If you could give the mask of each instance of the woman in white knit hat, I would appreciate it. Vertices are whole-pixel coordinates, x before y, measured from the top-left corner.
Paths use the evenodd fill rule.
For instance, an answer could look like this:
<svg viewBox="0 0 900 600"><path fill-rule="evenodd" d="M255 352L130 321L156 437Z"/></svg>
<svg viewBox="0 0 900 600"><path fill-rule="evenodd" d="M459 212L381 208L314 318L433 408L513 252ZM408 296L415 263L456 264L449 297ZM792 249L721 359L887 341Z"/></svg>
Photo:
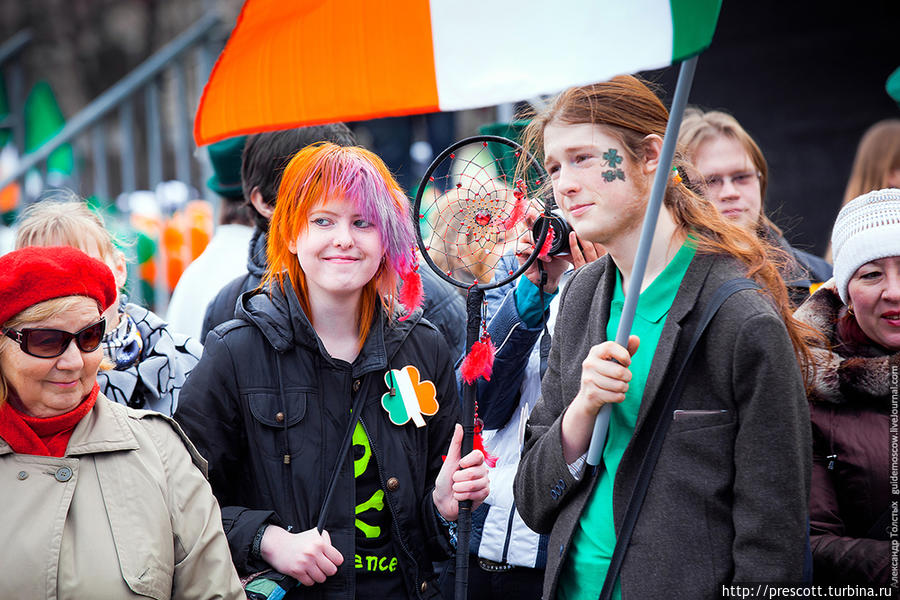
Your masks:
<svg viewBox="0 0 900 600"><path fill-rule="evenodd" d="M814 561L814 580L818 583L875 583L887 585L890 581L892 504L900 498L891 482L891 447L898 437L891 430L890 416L897 411L898 378L900 374L900 189L884 189L859 196L844 206L837 218L832 235L835 277L799 308L795 316L821 331L829 343L814 351L818 370L809 393L814 445L814 458L810 504L811 538Z"/></svg>

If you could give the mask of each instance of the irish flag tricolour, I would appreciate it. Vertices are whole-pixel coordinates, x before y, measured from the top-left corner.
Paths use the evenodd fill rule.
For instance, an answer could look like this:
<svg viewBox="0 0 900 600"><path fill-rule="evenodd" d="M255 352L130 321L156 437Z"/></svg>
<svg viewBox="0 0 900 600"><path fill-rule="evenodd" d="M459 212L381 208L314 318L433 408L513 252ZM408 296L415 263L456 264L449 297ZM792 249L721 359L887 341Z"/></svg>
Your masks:
<svg viewBox="0 0 900 600"><path fill-rule="evenodd" d="M209 79L198 109L194 133L197 144L206 144L235 135L321 123L478 107L525 99L626 73L661 67L701 52L711 41L722 0L247 0L230 38Z"/></svg>

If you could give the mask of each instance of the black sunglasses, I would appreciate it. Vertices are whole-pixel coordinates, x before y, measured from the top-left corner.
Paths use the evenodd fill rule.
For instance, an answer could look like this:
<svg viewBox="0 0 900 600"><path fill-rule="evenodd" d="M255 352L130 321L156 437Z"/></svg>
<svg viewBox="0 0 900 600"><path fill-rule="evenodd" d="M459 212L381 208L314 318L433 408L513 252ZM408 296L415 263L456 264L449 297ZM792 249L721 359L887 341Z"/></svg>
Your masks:
<svg viewBox="0 0 900 600"><path fill-rule="evenodd" d="M3 334L17 342L25 353L38 358L54 358L64 354L73 338L80 351L87 353L95 351L102 341L105 332L106 322L105 318L101 318L99 321L86 327L75 333L54 329L24 328L19 331L8 329L4 330Z"/></svg>

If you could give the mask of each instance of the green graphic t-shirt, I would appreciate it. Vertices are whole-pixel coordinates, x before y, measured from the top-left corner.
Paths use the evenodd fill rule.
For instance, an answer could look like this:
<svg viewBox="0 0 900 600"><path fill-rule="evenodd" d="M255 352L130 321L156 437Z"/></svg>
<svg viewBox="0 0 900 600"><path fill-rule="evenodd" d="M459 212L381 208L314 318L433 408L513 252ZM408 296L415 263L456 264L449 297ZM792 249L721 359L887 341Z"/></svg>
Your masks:
<svg viewBox="0 0 900 600"><path fill-rule="evenodd" d="M576 527L571 546L561 573L557 596L558 600L595 600L600 594L610 563L616 541L612 502L614 478L622 457L634 431L645 384L666 318L685 274L695 253L695 248L689 238L666 267L640 295L631 333L640 337L640 347L633 357L630 369L633 376L623 402L612 406L607 440L602 455L597 485ZM610 315L606 333L607 339L614 340L622 314L625 297L621 281L621 274L617 272L616 283L610 307ZM617 580L613 598L621 599L620 584Z"/></svg>
<svg viewBox="0 0 900 600"><path fill-rule="evenodd" d="M389 598L405 597L406 593L399 567L391 532L391 521L390 510L386 503L385 493L380 484L378 468L371 446L362 425L358 421L353 436L354 470L357 504L355 510L356 552L354 557L356 580L356 599L382 600Z"/></svg>

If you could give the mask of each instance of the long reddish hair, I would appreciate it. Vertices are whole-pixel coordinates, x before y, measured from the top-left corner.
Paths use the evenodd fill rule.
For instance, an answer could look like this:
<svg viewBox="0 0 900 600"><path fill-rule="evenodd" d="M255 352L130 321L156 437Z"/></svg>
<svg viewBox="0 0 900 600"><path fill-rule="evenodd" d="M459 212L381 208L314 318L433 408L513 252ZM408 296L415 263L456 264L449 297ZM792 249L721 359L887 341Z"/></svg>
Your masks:
<svg viewBox="0 0 900 600"><path fill-rule="evenodd" d="M663 201L683 234L690 233L697 241L697 252L730 256L740 261L746 268L746 276L758 282L784 321L802 372L808 374L812 359L809 344L820 339L818 332L794 318L786 286L778 270L789 260L785 253L765 240L723 218L713 204L697 194L685 184L675 184L670 177ZM619 76L605 82L569 89L563 92L543 110L534 116L523 134L523 144L537 157L543 157L544 128L551 123L568 124L594 124L622 143L625 153L634 161L643 160L647 149L645 137L653 133L663 138L668 120L668 111L653 91L641 80L632 76ZM672 164L691 179L700 177L679 147ZM637 184L649 194L650 178ZM520 171L527 166L523 159L519 166Z"/></svg>
<svg viewBox="0 0 900 600"><path fill-rule="evenodd" d="M289 279L304 311L312 323L312 317L306 277L295 254L290 251L289 244L307 229L309 211L331 198L340 197L351 201L365 219L375 224L380 234L385 256L374 277L363 286L358 321L360 347L365 340L371 326L371 317L379 301L389 317L393 315L396 303L395 294L400 274L408 272L415 264L413 249L415 238L408 200L384 163L377 155L361 147L343 146L325 142L310 145L296 153L286 167L279 187L275 209L269 227L267 247L267 268L260 286L265 289L276 283L284 293L285 278Z"/></svg>

